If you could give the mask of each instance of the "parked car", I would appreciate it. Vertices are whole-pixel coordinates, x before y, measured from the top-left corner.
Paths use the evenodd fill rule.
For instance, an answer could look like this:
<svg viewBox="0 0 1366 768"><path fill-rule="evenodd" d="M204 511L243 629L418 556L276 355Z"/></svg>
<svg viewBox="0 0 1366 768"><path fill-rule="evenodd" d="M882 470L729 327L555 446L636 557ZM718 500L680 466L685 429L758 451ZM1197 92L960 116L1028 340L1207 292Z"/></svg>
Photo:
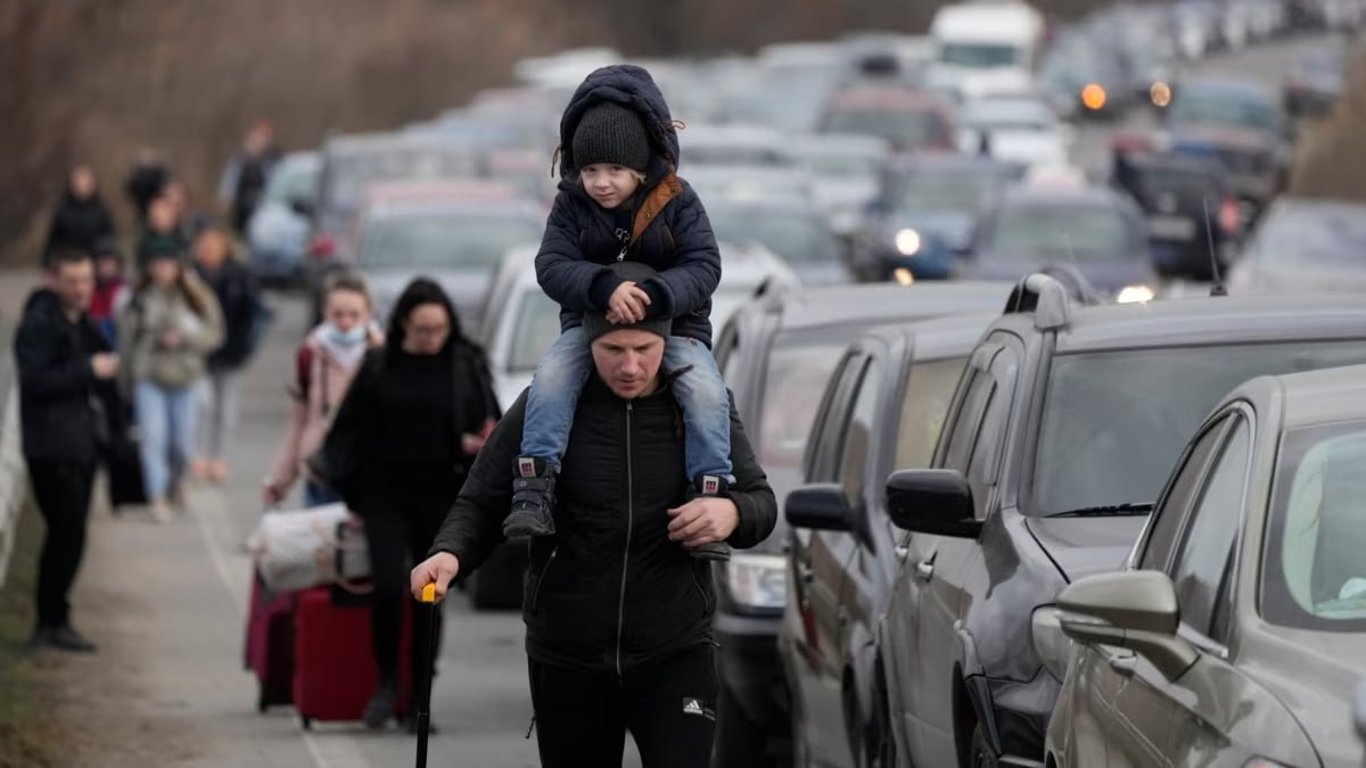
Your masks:
<svg viewBox="0 0 1366 768"><path fill-rule="evenodd" d="M887 280L898 269L908 270L915 279L945 278L951 270L953 258L966 254L971 246L972 233L980 217L1013 180L1017 180L1023 172L1023 166L978 157L943 156L921 158L899 164L885 176L880 194L869 207L853 246L852 262L856 273L862 280Z"/></svg>
<svg viewBox="0 0 1366 768"><path fill-rule="evenodd" d="M845 347L869 327L885 322L901 322L998 308L1010 285L963 282L904 286L894 284L849 286L766 293L740 309L720 331L713 351L779 502L802 481L802 460L808 435L827 382ZM791 727L785 678L777 649L777 638L787 594L786 526L780 519L773 534L758 547L734 554L730 562L713 568L718 603L715 626L720 684L716 745L717 767L773 765L781 755Z"/></svg>
<svg viewBox="0 0 1366 768"><path fill-rule="evenodd" d="M1146 220L1132 200L1105 187L1091 186L1078 189L1020 185L1006 191L979 220L967 257L954 262L954 275L982 279L1002 279L1013 280L1046 267L1068 267L1101 293L1114 299L1151 300L1157 287L1157 275L1148 253Z"/></svg>
<svg viewBox="0 0 1366 768"><path fill-rule="evenodd" d="M482 173L482 163L478 151L468 142L419 134L394 134L380 133L337 136L328 139L321 150L317 202L310 218L310 241L305 273L315 320L321 317L320 297L326 276L339 266L340 252L352 244L345 242L352 231L356 213L371 186L389 182L425 181L479 177Z"/></svg>
<svg viewBox="0 0 1366 768"><path fill-rule="evenodd" d="M1132 196L1147 217L1149 245L1155 266L1162 277L1178 277L1201 281L1212 281L1216 267L1224 277L1241 233L1240 206L1222 164L1214 159L1168 153L1117 154L1112 183Z"/></svg>
<svg viewBox="0 0 1366 768"><path fill-rule="evenodd" d="M902 154L925 153L950 153L956 151L956 121L952 109L938 96L926 91L896 86L860 84L839 90L831 98L820 124L820 131L824 133L853 134L872 136L888 141L895 153Z"/></svg>
<svg viewBox="0 0 1366 768"><path fill-rule="evenodd" d="M1366 488L1366 366L1255 378L1230 393L1191 437L1124 571L1076 580L1058 595L1058 624L1073 652L1048 732L1048 764L1060 768L1101 764L1315 766L1358 768L1364 762L1361 681L1366 672L1366 588L1361 555L1366 543L1360 512Z"/></svg>
<svg viewBox="0 0 1366 768"><path fill-rule="evenodd" d="M371 189L355 225L354 251L346 257L371 280L376 318L383 322L403 289L414 277L425 275L440 282L454 303L466 333L476 337L493 276L506 252L515 246L540 243L545 213L539 203L521 195L519 190L496 182L476 181L467 183L411 184L382 185Z"/></svg>
<svg viewBox="0 0 1366 768"><path fill-rule="evenodd" d="M315 207L320 159L316 151L290 153L284 156L273 172L260 204L249 221L246 235L251 271L262 281L293 283L302 279L305 255L308 247L309 215Z"/></svg>
<svg viewBox="0 0 1366 768"><path fill-rule="evenodd" d="M1069 37L1050 48L1041 66L1040 79L1047 90L1058 114L1067 119L1118 119L1133 105L1133 94L1115 51L1105 49L1084 38Z"/></svg>
<svg viewBox="0 0 1366 768"><path fill-rule="evenodd" d="M877 764L879 742L874 711L886 699L874 693L873 640L901 561L896 553L902 537L891 524L883 491L886 477L897 467L928 465L956 385L981 332L996 315L962 315L871 329L847 349L826 387L805 453L803 483L787 496L790 584L778 643L790 687L795 765L858 766Z"/></svg>
<svg viewBox="0 0 1366 768"><path fill-rule="evenodd" d="M852 279L837 239L821 209L811 200L777 200L766 197L754 198L738 197L713 197L708 202L708 215L718 241L742 244L758 244L782 259L804 285L815 286L845 283ZM730 265L723 261L723 278Z"/></svg>
<svg viewBox="0 0 1366 768"><path fill-rule="evenodd" d="M1051 105L1041 99L1024 96L998 96L966 102L960 110L959 123L959 149L966 154L982 154L1002 161L1019 163L1027 166L1060 164L1068 161L1075 136L1073 129L1059 121Z"/></svg>
<svg viewBox="0 0 1366 768"><path fill-rule="evenodd" d="M1237 291L1366 291L1366 265L1362 261L1362 254L1366 253L1366 205L1347 202L1281 197L1269 209L1250 237L1241 256L1230 271L1229 279L1230 289Z"/></svg>
<svg viewBox="0 0 1366 768"><path fill-rule="evenodd" d="M1059 282L1035 273L1016 286L1007 313L987 329L958 385L929 469L902 469L887 479L886 492L892 521L909 534L900 543L907 548L878 639L874 662L888 697L885 749L894 751L897 765L970 766L1037 763L1069 658L1053 606L1061 589L1082 576L1118 569L1133 546L1186 437L1225 393L1247 378L1366 362L1366 303L1323 295L1288 297L1207 297L1149 303L1077 307Z"/></svg>
<svg viewBox="0 0 1366 768"><path fill-rule="evenodd" d="M717 166L729 169L742 168L797 168L799 163L784 134L775 129L744 125L694 125L680 132L680 143L687 156L689 168L713 167Z"/></svg>
<svg viewBox="0 0 1366 768"><path fill-rule="evenodd" d="M801 165L813 178L812 196L829 218L832 230L841 238L851 237L858 226L861 212L878 194L880 180L892 161L890 144L882 139L868 136L829 134L811 134L792 137L788 140Z"/></svg>

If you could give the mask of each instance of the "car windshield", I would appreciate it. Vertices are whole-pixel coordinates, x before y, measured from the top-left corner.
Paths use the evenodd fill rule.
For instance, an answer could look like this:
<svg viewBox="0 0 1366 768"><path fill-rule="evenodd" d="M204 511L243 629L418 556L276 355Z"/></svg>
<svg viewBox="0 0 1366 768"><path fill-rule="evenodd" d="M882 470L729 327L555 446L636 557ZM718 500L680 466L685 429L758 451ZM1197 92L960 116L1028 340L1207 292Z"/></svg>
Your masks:
<svg viewBox="0 0 1366 768"><path fill-rule="evenodd" d="M802 480L802 464L808 437L826 385L849 339L827 336L808 338L789 333L776 337L769 355L762 398L756 453L780 499Z"/></svg>
<svg viewBox="0 0 1366 768"><path fill-rule="evenodd" d="M1260 259L1277 262L1353 264L1359 266L1366 251L1366 207L1337 206L1323 209L1289 208L1268 217L1255 238L1254 249Z"/></svg>
<svg viewBox="0 0 1366 768"><path fill-rule="evenodd" d="M942 43L940 50L939 61L944 64L960 67L978 69L998 68L1015 66L1019 62L1020 50L1014 46L1002 44L967 43Z"/></svg>
<svg viewBox="0 0 1366 768"><path fill-rule="evenodd" d="M442 267L461 268L478 267L495 268L506 252L514 246L539 242L540 232L537 223L527 218L492 214L485 210L478 213L453 214L411 215L371 219L363 224L358 253L358 264L363 267Z"/></svg>
<svg viewBox="0 0 1366 768"><path fill-rule="evenodd" d="M1366 543L1366 483L1366 420L1291 429L1284 435L1273 488L1262 577L1262 615L1268 622L1313 630L1366 633Z"/></svg>
<svg viewBox="0 0 1366 768"><path fill-rule="evenodd" d="M827 120L826 127L827 132L875 136L886 139L903 148L932 145L943 141L948 136L949 128L940 114L930 110L896 110L872 108L847 108L834 111Z"/></svg>
<svg viewBox="0 0 1366 768"><path fill-rule="evenodd" d="M1224 395L1248 379L1366 362L1366 345L1359 339L1330 342L1250 343L1066 354L1057 356L1052 363L1038 434L1029 515L1046 515L1125 502L1154 502L1191 433Z"/></svg>
<svg viewBox="0 0 1366 768"><path fill-rule="evenodd" d="M1004 209L990 228L986 248L990 252L1067 258L1079 261L1108 261L1124 259L1133 254L1135 235L1127 218L1116 207L1095 205L1015 205Z"/></svg>
<svg viewBox="0 0 1366 768"><path fill-rule="evenodd" d="M789 263L833 263L839 260L838 245L826 221L818 213L797 211L793 212L759 210L738 206L726 206L708 210L711 223L719 241L740 244L757 242Z"/></svg>
<svg viewBox="0 0 1366 768"><path fill-rule="evenodd" d="M540 360L561 331L559 316L560 307L537 287L521 292L522 298L516 310L507 358L509 370L515 372L533 372Z"/></svg>
<svg viewBox="0 0 1366 768"><path fill-rule="evenodd" d="M408 181L424 181L459 178L471 178L478 175L478 158L466 147L455 147L445 150L429 147L395 148L385 150L336 155L330 158L327 173L327 201L330 206L346 209L356 205L369 186L385 182Z"/></svg>
<svg viewBox="0 0 1366 768"><path fill-rule="evenodd" d="M832 177L857 177L868 178L876 176L881 170L887 158L878 154L863 154L851 152L827 151L813 151L803 155L802 160L803 165L814 174Z"/></svg>
<svg viewBox="0 0 1366 768"><path fill-rule="evenodd" d="M293 164L285 163L272 175L264 196L265 202L287 205L294 201L311 201L316 197L317 191L318 169L316 164L297 163Z"/></svg>
<svg viewBox="0 0 1366 768"><path fill-rule="evenodd" d="M1000 186L1000 179L992 175L961 170L947 173L915 173L907 178L898 196L899 208L906 211L939 210L960 211L976 211L986 204L992 192Z"/></svg>
<svg viewBox="0 0 1366 768"><path fill-rule="evenodd" d="M1176 99L1171 106L1170 119L1174 124L1204 124L1221 125L1266 132L1280 132L1280 124L1277 111L1271 104L1257 100L1209 92L1195 92Z"/></svg>

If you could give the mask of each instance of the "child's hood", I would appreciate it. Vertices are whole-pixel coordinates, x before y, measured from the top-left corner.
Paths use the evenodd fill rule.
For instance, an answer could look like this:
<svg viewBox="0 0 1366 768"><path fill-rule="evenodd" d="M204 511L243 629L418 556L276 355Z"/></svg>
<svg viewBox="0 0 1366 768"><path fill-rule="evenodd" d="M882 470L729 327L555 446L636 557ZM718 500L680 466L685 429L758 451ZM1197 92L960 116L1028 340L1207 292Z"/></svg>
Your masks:
<svg viewBox="0 0 1366 768"><path fill-rule="evenodd" d="M637 65L623 64L602 67L589 74L573 94L563 114L560 125L560 174L562 179L573 179L579 171L572 154L573 135L584 113L590 106L603 101L615 101L631 108L639 113L652 143L652 158L646 175L653 180L660 179L672 170L677 170L680 156L677 134L666 102L661 91L647 70Z"/></svg>

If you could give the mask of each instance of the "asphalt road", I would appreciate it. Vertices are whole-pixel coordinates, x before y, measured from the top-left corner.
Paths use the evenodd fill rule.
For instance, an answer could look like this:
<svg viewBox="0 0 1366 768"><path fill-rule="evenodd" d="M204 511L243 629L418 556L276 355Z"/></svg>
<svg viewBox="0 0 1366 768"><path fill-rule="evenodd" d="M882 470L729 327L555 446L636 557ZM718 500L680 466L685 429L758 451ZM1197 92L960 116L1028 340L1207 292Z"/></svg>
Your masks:
<svg viewBox="0 0 1366 768"><path fill-rule="evenodd" d="M246 379L238 438L232 454L232 478L224 489L202 488L193 491L194 514L169 526L135 525L130 521L97 520L85 578L125 599L148 601L148 580L166 579L178 582L183 599L163 599L145 613L154 626L127 630L126 643L118 627L107 629L111 647L128 646L144 656L138 666L146 688L166 710L203 735L194 766L280 765L357 768L411 764L413 739L396 731L373 735L354 725L320 725L305 734L287 708L260 717L254 710L254 680L241 667L241 641L250 565L241 545L260 512L259 488L286 420L288 402L285 393L294 347L306 328L304 306L296 297L273 296L279 319ZM531 715L520 617L514 613L472 613L463 594L448 602L447 634L433 697L433 720L443 731L432 740L431 766L476 765L488 768L517 768L537 765L535 742L525 738ZM1265 46L1202 63L1193 69L1257 76L1274 83L1296 54L1313 49L1319 40L1307 39ZM1086 125L1079 133L1076 162L1091 171L1103 168L1106 139L1113 125ZM627 746L628 765L639 765L632 746Z"/></svg>

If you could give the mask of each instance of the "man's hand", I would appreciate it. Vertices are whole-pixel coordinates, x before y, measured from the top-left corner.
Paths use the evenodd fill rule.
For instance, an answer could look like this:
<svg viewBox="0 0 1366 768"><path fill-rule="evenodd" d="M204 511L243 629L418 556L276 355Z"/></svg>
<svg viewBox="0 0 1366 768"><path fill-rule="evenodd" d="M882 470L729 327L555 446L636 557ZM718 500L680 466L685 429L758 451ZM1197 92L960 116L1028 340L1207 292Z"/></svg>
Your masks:
<svg viewBox="0 0 1366 768"><path fill-rule="evenodd" d="M613 292L609 301L607 319L614 324L633 323L644 321L646 308L651 302L648 294L635 283L628 281L618 286Z"/></svg>
<svg viewBox="0 0 1366 768"><path fill-rule="evenodd" d="M96 378L100 380L110 380L117 376L119 368L119 359L118 355L109 353L100 353L92 356L90 360L91 371Z"/></svg>
<svg viewBox="0 0 1366 768"><path fill-rule="evenodd" d="M680 542L685 548L693 548L706 544L725 541L738 526L738 509L732 500L715 497L700 497L680 507L667 510L672 519L668 527L670 540Z"/></svg>
<svg viewBox="0 0 1366 768"><path fill-rule="evenodd" d="M420 600L423 589L427 584L435 584L437 603L443 599L449 585L459 572L459 562L456 556L448 552L442 552L434 555L414 568L411 573L410 582L411 588L414 598Z"/></svg>

